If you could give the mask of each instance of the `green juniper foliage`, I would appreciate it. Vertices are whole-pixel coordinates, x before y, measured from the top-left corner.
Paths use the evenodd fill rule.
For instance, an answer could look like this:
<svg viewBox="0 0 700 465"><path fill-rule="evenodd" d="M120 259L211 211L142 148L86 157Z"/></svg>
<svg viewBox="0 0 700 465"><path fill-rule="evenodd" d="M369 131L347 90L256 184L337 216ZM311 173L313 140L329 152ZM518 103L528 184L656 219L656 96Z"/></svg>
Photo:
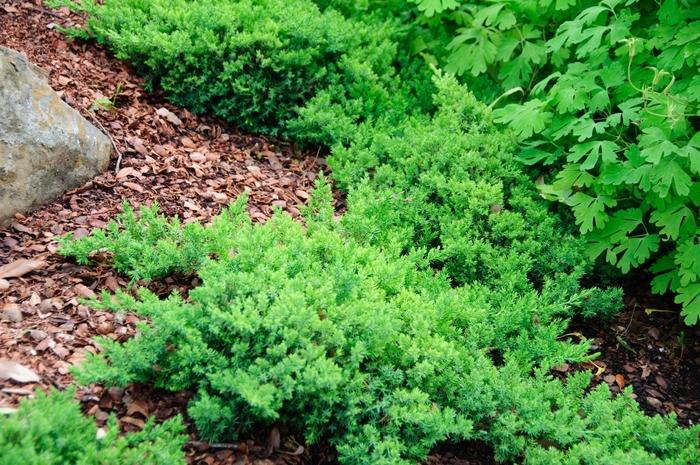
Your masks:
<svg viewBox="0 0 700 465"><path fill-rule="evenodd" d="M487 109L449 75L430 82L428 64L450 61L453 72L490 73L479 93L484 95L511 76L533 83L541 65L568 68L566 49L551 55L551 63L538 55L551 35L535 36L538 27L550 32L593 2L523 2L463 4L452 0L380 1L361 1L107 0L103 3L59 1L88 11L87 30L74 32L106 42L164 89L173 100L197 111L213 111L245 127L333 147L329 162L339 186L348 192L348 211L340 222L334 221L330 189L322 178L305 211L306 227L280 214L263 226L252 226L242 197L206 227L160 216L155 205L136 214L129 207L105 228L77 241L63 240L62 253L86 264L95 252L112 257L115 268L135 280L160 278L172 273L196 273L203 281L184 298L176 294L162 300L150 292L106 294L95 305L110 309L131 309L151 320L140 325L138 336L122 344L103 338L104 353L90 358L77 374L79 381L118 384L144 381L169 390L195 392L188 410L203 440L229 440L256 427L281 423L303 433L309 444L328 439L338 450L342 464L407 464L422 459L438 440L483 439L493 446L498 460L529 464L693 465L699 462L698 428L678 428L674 416L645 417L627 391L613 398L605 385L589 390L590 374L577 373L560 382L549 373L553 366L592 359L587 342L576 344L563 337L570 317L582 309L585 316L611 314L619 305L619 292L580 288L579 279L590 269L583 240L575 238L566 217L547 207L514 157L516 138L554 129L547 118L535 118L531 134L498 132ZM532 101L495 114L499 122L523 124L508 113L530 116ZM440 43L463 27L454 43L440 50ZM462 59L476 60L476 65L459 68ZM490 59L491 47L504 47Z"/></svg>
<svg viewBox="0 0 700 465"><path fill-rule="evenodd" d="M513 155L515 145L513 139L497 129L490 121L489 111L450 76L435 79L439 91L435 96L436 113L432 116L423 115L412 118L399 125L358 135L348 147L335 146L329 161L335 179L344 187L349 189L348 210L342 221L358 239L369 243L396 246L402 251L423 250L432 265L443 269L456 283L479 282L484 283L543 282L547 276L571 274L579 276L588 263L583 254L583 243L572 236L558 216L550 211L538 194L534 184L523 172Z"/></svg>
<svg viewBox="0 0 700 465"><path fill-rule="evenodd" d="M187 410L204 440L230 440L256 426L281 423L303 432L308 443L328 440L337 447L342 464L408 464L423 458L437 441L480 438L494 445L498 459L543 464L574 463L634 463L691 465L699 459L698 430L676 427L674 416L647 418L625 392L612 401L605 385L585 394L591 375L581 372L562 383L547 373L552 364L587 359L587 345L576 345L559 338L567 325L558 317L568 312L558 293L520 292L477 285L453 288L445 277L417 265L414 257L385 253L378 247L356 243L332 217L330 188L321 181L307 208L307 228L280 213L263 226L254 226L245 213L243 197L203 230L200 260L191 261L203 284L189 292L188 301L175 294L163 300L143 289L137 297L124 293L105 297L101 306L113 309L129 308L151 319L139 327L140 335L122 344L103 338L103 353L90 358L77 374L80 382L128 383L148 382L173 391L187 389L196 393ZM89 246L112 253L115 262L134 264L124 271L141 273L136 261L123 256L140 249L121 247L117 235L97 233L77 241L72 250L84 254ZM158 216L153 208L142 225L145 232ZM158 247L148 240L149 234L142 234L144 246ZM178 242L166 234L165 243ZM219 244L214 255L209 244ZM521 316L536 320L528 325Z"/></svg>
<svg viewBox="0 0 700 465"><path fill-rule="evenodd" d="M143 431L119 436L119 429L114 415L109 419L105 436L98 440L95 420L82 416L80 406L72 399L73 391L60 392L53 390L48 395L37 389L35 399L23 400L15 413L0 417L0 457L3 465L171 465L186 464L181 449L185 441L184 428L179 418L171 419L160 425L156 425L150 419Z"/></svg>
<svg viewBox="0 0 700 465"><path fill-rule="evenodd" d="M92 0L53 0L52 5L66 4L89 14L86 30L76 29L69 32L82 37L93 37L112 46L120 59L129 60L148 80L149 85L162 87L172 102L189 108L197 113L212 112L246 129L271 134L287 134L298 140L322 144L347 138L355 123L368 120L391 119L392 113L401 116L411 108L420 109L420 102L410 87L430 85L429 70L406 63L396 44L402 33L396 22L370 18L348 19L332 9L321 12L311 0L108 0L98 5ZM397 67L412 77L408 85L401 86Z"/></svg>
<svg viewBox="0 0 700 465"><path fill-rule="evenodd" d="M524 98L521 103L510 103L494 112L497 122L508 125L525 144L519 158L523 163L553 165L556 177L546 176L541 193L570 207L585 239L590 259L601 256L624 271L652 264L654 292L674 291L689 325L700 317L700 243L696 218L700 200L700 141L697 136L699 83L697 42L700 8L694 0L582 0L535 0L475 2L456 0L292 0L108 0L100 5L91 0L52 0L51 4L67 4L88 13L87 28L69 32L110 44L121 58L128 59L154 84L159 84L173 101L197 111L211 111L247 129L290 136L301 142L323 145L368 146L371 152L387 135L397 139L408 118L416 126L434 111L428 63L459 75L475 94L498 105L502 99ZM447 236L457 231L443 234L439 260L452 261ZM361 167L367 161L361 159L350 162ZM357 147L350 155L362 155Z"/></svg>

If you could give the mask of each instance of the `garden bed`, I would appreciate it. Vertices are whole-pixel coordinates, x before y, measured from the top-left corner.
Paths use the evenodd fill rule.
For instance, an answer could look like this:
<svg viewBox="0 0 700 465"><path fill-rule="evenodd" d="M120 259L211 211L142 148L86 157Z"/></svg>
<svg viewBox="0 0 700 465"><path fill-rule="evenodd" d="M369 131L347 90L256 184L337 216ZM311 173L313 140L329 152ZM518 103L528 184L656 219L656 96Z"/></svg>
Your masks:
<svg viewBox="0 0 700 465"><path fill-rule="evenodd" d="M215 119L198 117L166 103L158 95L146 94L130 68L93 43L68 42L55 28L55 24L69 25L82 19L66 10L50 11L36 3L0 2L0 44L26 53L30 59L50 72L50 82L68 103L105 128L119 148L109 171L32 214L18 218L10 227L0 230L0 265L24 258L45 261L45 267L12 282L10 289L0 294L2 304L21 308L23 321L3 324L0 330L0 357L19 361L35 370L43 378L39 386L64 388L73 380L67 369L82 360L86 352L96 352L92 337L100 334L122 342L134 334L137 317L130 314L122 319L109 312L96 311L78 302L79 297L91 297L97 290L122 288L128 281L109 268L77 266L56 255L55 237L71 231L80 236L102 226L119 211L122 198L136 205L157 201L166 215L208 222L245 189L249 191L248 211L255 222L265 222L276 205L297 218L318 172L326 168L318 153L300 153L289 143L240 133ZM688 425L700 422L700 340L697 328L684 326L673 304L647 296L647 277L627 285L626 309L611 321L573 322L570 332L593 338L601 357L584 367L598 373L593 381L609 383L613 392L632 384L638 401L649 414L676 412L681 423ZM321 463L334 461L332 449L322 446L301 452L297 447L303 440L276 428L258 433L247 441L210 447L192 435L187 455L191 463L224 464L251 461L260 465L271 463ZM104 422L108 412L117 411L125 430L138 430L150 414L161 420L183 411L189 393L171 394L136 385L121 390L92 386L77 392L85 412ZM442 445L426 460L431 464L491 464L491 451L481 443L468 443L457 446ZM32 385L17 386L10 381L2 381L2 404L11 406L31 393ZM162 279L151 286L160 294L192 285L192 276ZM88 111L96 99L114 98L115 110ZM577 366L558 366L559 373L576 370ZM663 310L646 314L647 309Z"/></svg>

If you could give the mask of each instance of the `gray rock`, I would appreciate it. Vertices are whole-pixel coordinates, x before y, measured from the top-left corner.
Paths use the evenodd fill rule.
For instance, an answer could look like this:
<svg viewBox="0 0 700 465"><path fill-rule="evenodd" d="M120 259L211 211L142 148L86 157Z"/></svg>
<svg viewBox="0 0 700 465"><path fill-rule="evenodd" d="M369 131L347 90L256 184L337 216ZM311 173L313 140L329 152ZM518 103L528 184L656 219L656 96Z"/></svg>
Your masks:
<svg viewBox="0 0 700 465"><path fill-rule="evenodd" d="M49 87L46 73L28 61L25 56L0 45L0 223L5 222L18 212L25 212L53 199L65 191L77 187L108 167L111 150L111 140L69 106Z"/></svg>

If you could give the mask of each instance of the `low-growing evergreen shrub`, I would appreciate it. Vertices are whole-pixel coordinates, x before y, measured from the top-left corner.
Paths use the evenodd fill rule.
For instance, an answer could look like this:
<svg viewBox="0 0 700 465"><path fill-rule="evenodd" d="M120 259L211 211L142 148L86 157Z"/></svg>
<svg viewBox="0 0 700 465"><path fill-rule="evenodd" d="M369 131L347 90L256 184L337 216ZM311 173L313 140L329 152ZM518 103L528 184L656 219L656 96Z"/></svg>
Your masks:
<svg viewBox="0 0 700 465"><path fill-rule="evenodd" d="M163 300L143 289L136 298L126 293L103 296L102 307L115 309L130 308L151 320L140 325L138 336L122 344L103 338L104 353L90 358L78 373L78 381L114 383L149 382L168 390L190 390L197 393L187 409L204 440L232 439L255 426L282 423L303 433L309 443L328 440L338 448L341 464L408 464L422 458L437 441L479 438L493 443L499 459L539 463L609 463L607 456L622 464L644 463L690 465L699 459L698 430L677 428L673 417L645 417L626 393L611 401L606 386L584 395L591 375L576 374L563 383L546 374L553 363L587 359L587 344L578 345L559 339L567 324L558 317L567 311L558 293L493 289L480 285L453 288L445 276L417 266L414 258L383 253L380 248L356 243L333 218L330 188L322 183L309 201L306 228L286 215L278 215L262 226L253 226L245 211L243 198L226 210L208 227L202 229L200 259L191 262L203 284L189 291L187 300L176 294ZM64 253L89 258L91 249L113 255L114 262L127 263L123 271L143 276L136 262L122 256L144 249L119 244L120 218L103 233L64 244ZM166 228L162 244L177 244L157 270L176 269L177 255L192 243ZM143 247L161 247L151 241L150 225L163 225L153 209L139 220ZM516 321L510 331L492 322L508 316ZM530 315L530 324L520 324L522 315Z"/></svg>
<svg viewBox="0 0 700 465"><path fill-rule="evenodd" d="M120 435L116 420L113 416L109 419L105 435L98 439L96 426L93 419L84 417L81 413L79 405L73 401L73 391L60 392L55 390L47 394L37 389L36 398L22 401L17 411L9 415L0 416L0 461L5 465L185 465L184 455L181 449L185 441L184 428L178 417L157 426L151 418L142 432Z"/></svg>
<svg viewBox="0 0 700 465"><path fill-rule="evenodd" d="M539 195L534 182L527 176L514 158L515 141L491 124L489 110L451 77L436 78L435 114L416 116L398 125L360 132L349 146L334 146L329 162L335 179L348 191L348 210L342 220L347 230L362 242L397 248L401 252L424 253L432 266L443 270L456 284L473 283L528 289L534 284L539 289L547 280L576 289L578 280L590 265L585 256L583 243ZM608 292L609 304L596 308L586 306L587 315L613 313L618 307L615 289Z"/></svg>
<svg viewBox="0 0 700 465"><path fill-rule="evenodd" d="M412 11L403 14L397 2L202 0L108 0L98 5L90 0L79 2L89 13L87 34L108 43L164 88L174 101L198 111L212 111L249 129L289 135L301 140L332 146L331 167L340 187L348 191L348 212L339 223L334 222L328 186L322 184L309 201L305 227L280 214L263 226L252 226L241 198L206 227L162 218L155 207L142 209L139 218L131 209L87 238L63 241L61 252L86 264L95 253L111 255L115 268L135 280L160 278L172 273L196 273L203 282L184 297L175 294L163 300L149 292L104 294L94 305L110 309L131 309L151 320L139 327L140 335L122 344L103 338L104 353L91 358L77 374L81 382L127 383L148 382L173 391L186 389L196 393L187 410L204 440L232 439L258 425L284 424L303 433L309 443L328 440L338 449L342 464L407 464L423 458L436 441L479 438L491 443L499 460L529 464L692 465L699 461L698 428L679 429L673 416L647 418L626 391L612 399L606 385L589 390L590 374L578 373L561 382L548 373L554 365L591 359L588 343L574 344L562 336L575 308L588 315L611 313L619 302L619 292L580 288L579 279L588 269L583 245L557 213L547 207L511 155L516 142L494 128L488 110L452 78L440 78L434 103L426 100L434 93L422 60L433 61L421 36L407 49ZM451 2L418 1L418 8L438 10ZM497 6L481 21L488 26L503 8Z"/></svg>
<svg viewBox="0 0 700 465"><path fill-rule="evenodd" d="M173 103L184 106L198 113L213 113L245 129L270 134L285 134L297 140L324 144L347 139L358 122L389 119L420 109L420 98L410 87L430 85L429 72L425 67L411 66L399 51L396 42L403 33L396 22L372 17L349 20L331 8L322 11L310 0L108 0L99 4L92 0L53 0L52 5L68 5L88 13L86 30L74 29L70 33L83 37L92 37L111 46L119 58L130 61L148 80L149 86L160 85ZM402 68L411 76L407 86L399 86L401 79L397 70Z"/></svg>

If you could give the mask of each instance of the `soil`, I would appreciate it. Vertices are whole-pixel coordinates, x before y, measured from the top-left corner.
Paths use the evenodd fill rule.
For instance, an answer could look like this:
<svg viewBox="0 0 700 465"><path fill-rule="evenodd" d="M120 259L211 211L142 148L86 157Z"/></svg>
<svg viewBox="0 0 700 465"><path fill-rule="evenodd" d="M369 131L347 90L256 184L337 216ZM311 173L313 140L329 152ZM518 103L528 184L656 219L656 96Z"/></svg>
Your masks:
<svg viewBox="0 0 700 465"><path fill-rule="evenodd" d="M126 280L107 268L78 266L56 255L56 238L70 231L77 236L87 235L91 228L104 226L119 210L123 200L135 205L158 202L163 212L190 221L208 222L221 208L245 190L249 196L248 210L255 222L266 221L275 205L297 217L317 174L327 168L318 154L299 153L290 143L242 133L216 119L199 117L167 103L158 93L146 93L132 69L95 44L69 41L55 28L80 23L82 18L65 10L47 10L40 1L0 1L0 44L25 53L32 61L49 72L50 85L61 94L63 99L111 136L116 147L110 170L29 215L18 215L10 225L0 229L0 266L23 259L35 260L36 269L20 277L9 279L9 289L0 291L0 313L7 311L18 321L0 321L0 358L20 362L40 375L40 383L18 384L10 380L0 380L0 407L12 407L38 387L63 389L73 381L68 369L98 349L92 339L99 335L122 341L134 335L137 317L97 311L79 303L79 297L89 297L101 289L113 290L126 285ZM675 412L683 425L700 422L700 329L683 325L673 304L647 296L648 281L640 278L636 286L628 285L627 309L610 322L574 322L571 337L592 338L601 356L592 365L559 367L560 372L586 368L599 372L594 382L607 382L615 392L631 384L642 408L650 414ZM333 449L319 445L306 451L292 434L274 428L233 444L207 444L198 441L193 430L186 451L189 463L210 465L253 464L257 465L334 463ZM110 413L115 412L124 431L138 430L150 414L161 420L183 412L190 394L161 392L142 385L118 389L92 385L75 393L85 412L103 424ZM492 451L481 442L437 446L425 463L432 465L493 465ZM160 294L193 285L190 278L179 277L157 283ZM114 102L114 109L94 109L95 101L106 98Z"/></svg>
<svg viewBox="0 0 700 465"><path fill-rule="evenodd" d="M636 277L623 283L625 294L625 309L611 321L574 322L569 332L593 340L593 350L601 353L599 358L583 367L596 373L594 383L608 382L612 392L616 393L628 386L632 386L633 394L642 409L649 415L675 413L681 425L695 425L700 423L700 326L685 326L680 315L680 306L673 303L672 297L651 295L649 291L650 276L640 273ZM579 367L563 367L562 371L583 368Z"/></svg>

